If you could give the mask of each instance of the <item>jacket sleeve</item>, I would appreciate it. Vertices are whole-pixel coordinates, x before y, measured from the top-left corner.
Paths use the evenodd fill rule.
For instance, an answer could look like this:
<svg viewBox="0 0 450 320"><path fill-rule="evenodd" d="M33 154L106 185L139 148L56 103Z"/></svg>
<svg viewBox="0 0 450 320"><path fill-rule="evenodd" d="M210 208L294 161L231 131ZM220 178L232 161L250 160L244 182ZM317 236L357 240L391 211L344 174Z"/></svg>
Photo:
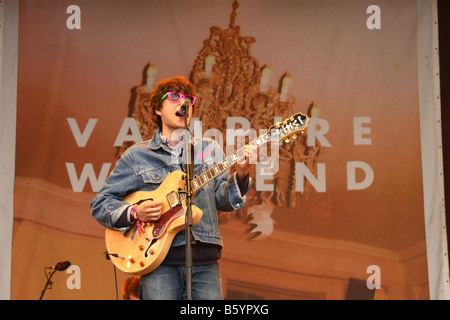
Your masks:
<svg viewBox="0 0 450 320"><path fill-rule="evenodd" d="M233 211L241 209L245 204L247 200L246 194L251 187L252 183L252 179L250 177L245 190L241 192L238 180L237 173L230 174L230 170L228 170L224 173L215 179L215 192L216 206L218 210L227 212L228 211ZM225 157L222 149L216 144L215 149L215 157L216 163L226 158ZM242 188L242 182L241 185Z"/></svg>
<svg viewBox="0 0 450 320"><path fill-rule="evenodd" d="M216 201L217 209L221 211L233 211L241 209L245 204L247 200L246 194L243 195L240 190L237 180L237 172L232 174L228 174L227 180L223 181L216 190ZM251 178L249 178L249 182L245 193L247 193L250 188L252 183Z"/></svg>
<svg viewBox="0 0 450 320"><path fill-rule="evenodd" d="M134 190L136 185L137 187L136 175L129 160L124 156L117 161L114 169L106 180L102 188L90 202L92 216L102 225L107 228L119 230L126 233L130 226L126 226L116 227L115 225L127 210L130 204L122 200Z"/></svg>

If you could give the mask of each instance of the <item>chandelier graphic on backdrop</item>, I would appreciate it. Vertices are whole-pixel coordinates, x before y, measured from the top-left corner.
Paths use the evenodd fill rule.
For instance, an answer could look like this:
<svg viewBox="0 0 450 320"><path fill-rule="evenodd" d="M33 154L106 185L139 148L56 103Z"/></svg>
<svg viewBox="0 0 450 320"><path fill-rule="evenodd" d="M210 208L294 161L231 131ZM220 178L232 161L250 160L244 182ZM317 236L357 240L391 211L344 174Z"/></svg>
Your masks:
<svg viewBox="0 0 450 320"><path fill-rule="evenodd" d="M195 85L197 92L197 100L195 106L195 117L202 121L202 132L211 129L218 129L225 133L228 117L240 117L249 121L250 127L258 133L260 129L267 129L277 121L292 115L295 98L287 92L292 81L290 73L283 73L277 88L270 86L269 82L272 71L269 65L260 66L257 60L250 53L250 45L256 41L253 37L240 35L240 27L235 25L238 2L234 0L228 29L221 29L216 26L210 27L210 37L204 41L203 47L198 54L188 78ZM307 133L297 138L294 144L283 143L279 146L278 165L272 181L273 190L263 191L252 187L247 196L247 205L237 212L237 216L250 224L251 239L260 239L269 236L273 231L275 222L272 218L273 209L277 206L295 207L297 195L305 196L305 192L301 193L295 191L295 162L304 162L309 170L315 175L317 159L325 150L318 141L316 146L306 146ZM134 117L144 140L150 139L157 128L152 119L149 96L155 84L157 69L151 62L144 67L144 79L142 85L134 89L128 113L128 117ZM313 101L308 108L307 114L310 118L318 115L320 109ZM118 149L118 157L132 143L125 143ZM220 214L221 223L225 223L229 215ZM256 166L252 166L251 176L255 177ZM223 134L223 145L226 146L226 138ZM306 193L308 182L304 180ZM259 158L260 163L264 163L264 159ZM271 171L265 168L265 174Z"/></svg>

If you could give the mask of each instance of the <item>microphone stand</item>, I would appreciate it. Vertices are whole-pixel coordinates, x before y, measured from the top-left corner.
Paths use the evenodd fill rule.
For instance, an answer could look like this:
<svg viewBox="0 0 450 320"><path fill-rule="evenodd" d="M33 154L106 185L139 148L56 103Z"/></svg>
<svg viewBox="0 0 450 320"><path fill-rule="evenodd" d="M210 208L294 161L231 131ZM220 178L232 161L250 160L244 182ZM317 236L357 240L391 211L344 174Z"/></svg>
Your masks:
<svg viewBox="0 0 450 320"><path fill-rule="evenodd" d="M186 135L185 136L185 155L186 179L185 177L186 185L186 205L185 238L185 252L186 274L187 296L187 300L192 300L192 252L191 239L192 215L192 206L191 201L193 196L193 192L191 183L193 176L193 161L191 151L191 145L188 138L189 134L189 130L187 120L189 113L189 105L190 104L186 103L186 110L184 115Z"/></svg>
<svg viewBox="0 0 450 320"><path fill-rule="evenodd" d="M52 268L47 277L47 281L44 288L41 293L39 300L43 300L42 299L46 290L52 285L52 281L51 280L57 270Z"/></svg>

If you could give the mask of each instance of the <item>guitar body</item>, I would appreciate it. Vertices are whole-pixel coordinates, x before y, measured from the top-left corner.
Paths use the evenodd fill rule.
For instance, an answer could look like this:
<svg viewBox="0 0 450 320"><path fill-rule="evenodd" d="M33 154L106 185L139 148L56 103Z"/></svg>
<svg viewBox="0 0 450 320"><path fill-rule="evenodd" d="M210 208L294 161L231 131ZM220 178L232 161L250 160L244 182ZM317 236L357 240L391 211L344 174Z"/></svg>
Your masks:
<svg viewBox="0 0 450 320"><path fill-rule="evenodd" d="M185 200L180 201L176 206L170 199L177 194L179 189L185 185L185 181L181 178L185 175L181 170L171 172L156 190L152 191L139 191L129 195L123 200L131 204L138 204L149 199L158 202L163 202L161 218L157 221L152 223L147 223L141 227L139 224L134 224L124 235L120 230L107 229L105 236L107 250L115 266L122 271L128 273L136 275L141 275L149 273L158 267L167 255L173 239L178 232L185 229L186 204ZM201 219L202 212L197 206L192 206L192 219L194 225Z"/></svg>

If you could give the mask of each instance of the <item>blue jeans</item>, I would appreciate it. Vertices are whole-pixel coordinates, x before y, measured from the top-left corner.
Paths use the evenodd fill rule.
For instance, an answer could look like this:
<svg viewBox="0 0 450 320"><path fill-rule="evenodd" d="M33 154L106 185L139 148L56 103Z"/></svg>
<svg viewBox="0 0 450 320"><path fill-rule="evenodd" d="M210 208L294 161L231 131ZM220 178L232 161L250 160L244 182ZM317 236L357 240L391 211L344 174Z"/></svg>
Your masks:
<svg viewBox="0 0 450 320"><path fill-rule="evenodd" d="M185 278L186 270L186 266L174 266L160 265L157 269L146 275L141 277L140 283L139 296L141 300L187 300L187 290ZM192 266L192 300L222 300L223 298L219 268L219 264L213 264L202 266Z"/></svg>

